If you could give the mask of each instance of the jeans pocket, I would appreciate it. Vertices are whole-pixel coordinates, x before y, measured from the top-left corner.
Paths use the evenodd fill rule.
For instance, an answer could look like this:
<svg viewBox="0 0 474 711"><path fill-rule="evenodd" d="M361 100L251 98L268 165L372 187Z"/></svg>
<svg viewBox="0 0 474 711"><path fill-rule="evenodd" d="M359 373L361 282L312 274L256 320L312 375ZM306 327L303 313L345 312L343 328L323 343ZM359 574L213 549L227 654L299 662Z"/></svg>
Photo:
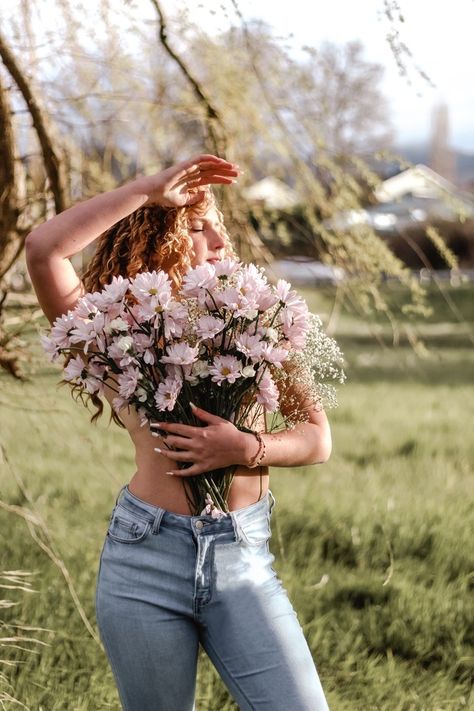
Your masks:
<svg viewBox="0 0 474 711"><path fill-rule="evenodd" d="M257 519L252 519L244 521L239 521L240 539L244 545L255 546L260 546L266 543L270 539L271 535L269 516L266 515Z"/></svg>
<svg viewBox="0 0 474 711"><path fill-rule="evenodd" d="M143 518L132 513L122 506L118 505L115 509L110 521L107 533L109 538L117 542L127 544L135 544L144 541L151 529L152 523L150 520Z"/></svg>

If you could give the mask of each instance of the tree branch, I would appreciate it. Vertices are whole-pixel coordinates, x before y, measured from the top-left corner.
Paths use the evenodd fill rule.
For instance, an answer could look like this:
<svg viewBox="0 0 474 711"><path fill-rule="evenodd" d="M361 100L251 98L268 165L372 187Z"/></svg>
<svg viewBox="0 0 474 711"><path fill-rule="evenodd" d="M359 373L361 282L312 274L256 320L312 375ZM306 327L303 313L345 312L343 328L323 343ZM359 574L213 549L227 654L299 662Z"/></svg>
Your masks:
<svg viewBox="0 0 474 711"><path fill-rule="evenodd" d="M206 125L208 129L209 137L212 143L212 150L218 155L225 155L227 152L227 142L225 129L222 118L216 108L212 105L211 101L198 81L191 73L191 72L184 62L169 45L167 34L167 28L164 14L158 0L151 0L151 2L157 12L160 26L159 31L159 39L165 50L173 60L179 67L187 80L191 85L196 96L199 102L204 108L207 121Z"/></svg>
<svg viewBox="0 0 474 711"><path fill-rule="evenodd" d="M17 253L17 237L16 230L18 218L20 213L17 186L17 165L15 159L15 145L9 96L3 84L2 78L0 75L0 279L4 276L13 262Z"/></svg>
<svg viewBox="0 0 474 711"><path fill-rule="evenodd" d="M15 56L0 32L0 56L6 68L12 77L21 93L31 115L34 128L38 137L42 152L44 164L54 199L56 213L60 212L66 208L66 188L61 172L61 161L55 150L50 136L47 129L47 121L33 93L31 86L16 60Z"/></svg>

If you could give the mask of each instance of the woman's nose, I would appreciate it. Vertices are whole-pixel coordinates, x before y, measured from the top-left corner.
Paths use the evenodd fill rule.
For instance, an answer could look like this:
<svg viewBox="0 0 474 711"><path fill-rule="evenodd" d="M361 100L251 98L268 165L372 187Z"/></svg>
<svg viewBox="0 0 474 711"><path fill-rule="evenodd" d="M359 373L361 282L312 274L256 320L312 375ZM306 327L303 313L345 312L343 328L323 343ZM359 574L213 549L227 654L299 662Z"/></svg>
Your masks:
<svg viewBox="0 0 474 711"><path fill-rule="evenodd" d="M213 228L210 231L209 241L209 245L212 249L217 250L223 248L225 245L225 239L222 233L219 229Z"/></svg>

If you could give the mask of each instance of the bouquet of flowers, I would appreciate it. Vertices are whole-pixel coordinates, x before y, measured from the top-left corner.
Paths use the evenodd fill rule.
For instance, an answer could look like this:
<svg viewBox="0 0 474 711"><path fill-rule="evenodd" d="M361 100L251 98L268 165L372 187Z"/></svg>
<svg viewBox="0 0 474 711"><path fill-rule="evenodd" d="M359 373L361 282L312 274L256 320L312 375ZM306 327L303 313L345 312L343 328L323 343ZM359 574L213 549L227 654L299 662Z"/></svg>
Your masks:
<svg viewBox="0 0 474 711"><path fill-rule="evenodd" d="M79 300L74 310L56 319L49 334L42 337L43 346L53 361L64 355L68 358L63 374L64 380L83 393L101 394L106 386L114 391L113 406L118 415L123 407L136 408L142 425L148 427L157 420L202 426L190 407L191 402L247 431L263 416L273 412L273 419L266 431L293 427L305 417L298 405L302 393L312 401L327 406L336 405L334 379L343 382L342 355L336 343L323 332L320 319L309 313L307 305L285 280L270 285L261 268L227 259L217 263L201 265L188 270L178 291L164 271L143 272L132 278L116 277L99 292L88 293ZM182 479L193 512L227 511L227 499L234 471L236 466Z"/></svg>

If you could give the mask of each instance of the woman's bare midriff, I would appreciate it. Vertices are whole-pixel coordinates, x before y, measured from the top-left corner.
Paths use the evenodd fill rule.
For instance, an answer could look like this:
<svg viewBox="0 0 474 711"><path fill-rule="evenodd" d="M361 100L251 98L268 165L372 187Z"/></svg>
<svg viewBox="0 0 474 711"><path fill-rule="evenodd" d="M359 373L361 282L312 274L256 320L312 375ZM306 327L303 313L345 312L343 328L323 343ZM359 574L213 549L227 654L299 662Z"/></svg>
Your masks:
<svg viewBox="0 0 474 711"><path fill-rule="evenodd" d="M137 469L129 482L128 487L132 494L149 503L175 513L189 515L191 514L184 489L182 477L166 475L166 471L177 468L177 462L154 451L160 440L152 436L150 430L146 427L141 427L137 413L133 410L124 409L120 413L120 417L128 432L135 446ZM238 466L235 472L228 500L229 511L243 508L254 503L267 492L269 484L268 467L261 467L253 469L243 466Z"/></svg>
<svg viewBox="0 0 474 711"><path fill-rule="evenodd" d="M140 469L133 475L128 485L129 491L142 500L175 513L189 515L191 514L186 498L181 477L172 477L165 474L170 465L163 465L159 462L153 471ZM255 474L255 470L250 470L251 476L245 473L246 467L239 467L234 476L228 500L229 511L243 508L259 500L268 490L268 469L262 466L262 480L260 489L260 476ZM160 455L155 455L163 460Z"/></svg>

